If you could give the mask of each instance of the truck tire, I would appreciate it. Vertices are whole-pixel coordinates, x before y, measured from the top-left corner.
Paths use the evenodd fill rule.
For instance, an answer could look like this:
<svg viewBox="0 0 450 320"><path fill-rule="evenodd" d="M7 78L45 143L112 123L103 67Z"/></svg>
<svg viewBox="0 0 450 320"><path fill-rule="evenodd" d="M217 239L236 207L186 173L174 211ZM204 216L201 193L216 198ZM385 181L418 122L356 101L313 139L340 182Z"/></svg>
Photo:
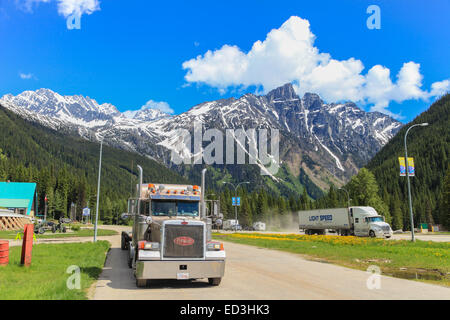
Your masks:
<svg viewBox="0 0 450 320"><path fill-rule="evenodd" d="M132 258L128 257L127 259L127 263L129 268L132 268L132 261L133 263Z"/></svg>
<svg viewBox="0 0 450 320"><path fill-rule="evenodd" d="M122 250L126 250L126 246L124 237L122 234L121 239L121 248Z"/></svg>
<svg viewBox="0 0 450 320"><path fill-rule="evenodd" d="M147 285L147 279L136 279L136 286L140 288L148 286Z"/></svg>
<svg viewBox="0 0 450 320"><path fill-rule="evenodd" d="M220 285L221 281L221 278L208 278L208 280L209 284L213 286L217 286Z"/></svg>
<svg viewBox="0 0 450 320"><path fill-rule="evenodd" d="M372 238L376 237L375 232L372 230L369 231L369 236Z"/></svg>

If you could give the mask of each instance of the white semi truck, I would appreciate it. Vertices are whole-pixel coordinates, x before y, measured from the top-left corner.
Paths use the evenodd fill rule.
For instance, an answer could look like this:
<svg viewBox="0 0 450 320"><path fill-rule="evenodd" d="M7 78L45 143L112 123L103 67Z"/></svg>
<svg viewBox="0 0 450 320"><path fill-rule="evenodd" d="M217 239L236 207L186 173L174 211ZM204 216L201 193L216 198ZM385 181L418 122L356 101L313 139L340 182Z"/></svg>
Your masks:
<svg viewBox="0 0 450 320"><path fill-rule="evenodd" d="M146 286L151 279L170 279L187 280L207 278L210 284L215 286L219 285L224 274L226 255L222 243L211 240L211 218L206 216L206 208L203 194L205 189L205 168L202 172L202 185L182 185L155 183L142 184L143 169L138 165L140 173L140 182L137 188L137 197L129 199L127 216L134 219L132 233L122 232L122 250L128 250L128 266L133 269L136 279L136 286L141 287Z"/></svg>
<svg viewBox="0 0 450 320"><path fill-rule="evenodd" d="M346 208L324 209L316 210L299 211L299 229L305 231L305 234L325 234L327 230L335 230L338 234L346 236L348 235L391 238L393 232L389 224L384 221L384 217L379 215L374 208L366 206L356 206L352 207Z"/></svg>

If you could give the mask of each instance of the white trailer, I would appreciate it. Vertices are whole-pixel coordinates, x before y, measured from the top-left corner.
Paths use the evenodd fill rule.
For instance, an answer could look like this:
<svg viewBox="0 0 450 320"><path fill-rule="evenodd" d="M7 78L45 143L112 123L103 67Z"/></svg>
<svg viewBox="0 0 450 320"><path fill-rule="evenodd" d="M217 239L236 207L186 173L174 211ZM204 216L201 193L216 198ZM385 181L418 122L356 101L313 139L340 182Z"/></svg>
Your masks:
<svg viewBox="0 0 450 320"><path fill-rule="evenodd" d="M256 231L265 231L266 229L266 224L263 222L258 221L253 224L253 229Z"/></svg>
<svg viewBox="0 0 450 320"><path fill-rule="evenodd" d="M384 237L388 238L392 236L393 232L390 226L385 222L383 217L378 214L374 208L370 207L361 207L341 208L299 211L299 229L303 229L306 234L325 234L327 230L335 230L341 235L369 236L372 237Z"/></svg>
<svg viewBox="0 0 450 320"><path fill-rule="evenodd" d="M239 224L239 221L234 219L230 219L223 221L223 230L240 230L241 228Z"/></svg>

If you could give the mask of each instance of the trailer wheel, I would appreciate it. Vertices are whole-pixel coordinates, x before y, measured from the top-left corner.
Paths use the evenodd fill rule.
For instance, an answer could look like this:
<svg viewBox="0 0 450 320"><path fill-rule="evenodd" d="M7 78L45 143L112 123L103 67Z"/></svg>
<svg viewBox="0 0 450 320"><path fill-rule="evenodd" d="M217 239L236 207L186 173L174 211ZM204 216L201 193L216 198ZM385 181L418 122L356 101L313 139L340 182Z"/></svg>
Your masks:
<svg viewBox="0 0 450 320"><path fill-rule="evenodd" d="M142 287L146 287L147 285L147 279L136 279L136 286L141 288Z"/></svg>
<svg viewBox="0 0 450 320"><path fill-rule="evenodd" d="M217 286L220 285L221 281L221 278L208 278L208 280L209 284L213 286Z"/></svg>
<svg viewBox="0 0 450 320"><path fill-rule="evenodd" d="M369 231L369 236L373 238L376 236L374 231L372 230Z"/></svg>

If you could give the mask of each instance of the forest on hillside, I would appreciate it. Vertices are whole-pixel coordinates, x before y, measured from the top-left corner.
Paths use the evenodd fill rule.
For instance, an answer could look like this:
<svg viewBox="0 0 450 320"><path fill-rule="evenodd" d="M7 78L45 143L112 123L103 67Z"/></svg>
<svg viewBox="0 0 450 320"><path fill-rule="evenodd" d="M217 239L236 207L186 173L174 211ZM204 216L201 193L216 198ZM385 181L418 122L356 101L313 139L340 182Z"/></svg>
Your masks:
<svg viewBox="0 0 450 320"><path fill-rule="evenodd" d="M405 125L391 141L376 154L366 167L373 173L380 188L379 193L385 204L389 207L391 212L401 212L403 218L398 220L398 228L410 226L409 212L406 177L400 177L398 157L404 157L404 136L407 130L411 125L426 122L430 124L425 127L416 127L410 130L407 139L408 157L413 157L415 165L415 176L411 178L411 188L415 226L417 227L420 223L433 223L446 225L449 229L449 221L450 209L446 204L449 190L445 188L445 177L448 176L450 156L450 93L433 103L430 107L411 122Z"/></svg>

